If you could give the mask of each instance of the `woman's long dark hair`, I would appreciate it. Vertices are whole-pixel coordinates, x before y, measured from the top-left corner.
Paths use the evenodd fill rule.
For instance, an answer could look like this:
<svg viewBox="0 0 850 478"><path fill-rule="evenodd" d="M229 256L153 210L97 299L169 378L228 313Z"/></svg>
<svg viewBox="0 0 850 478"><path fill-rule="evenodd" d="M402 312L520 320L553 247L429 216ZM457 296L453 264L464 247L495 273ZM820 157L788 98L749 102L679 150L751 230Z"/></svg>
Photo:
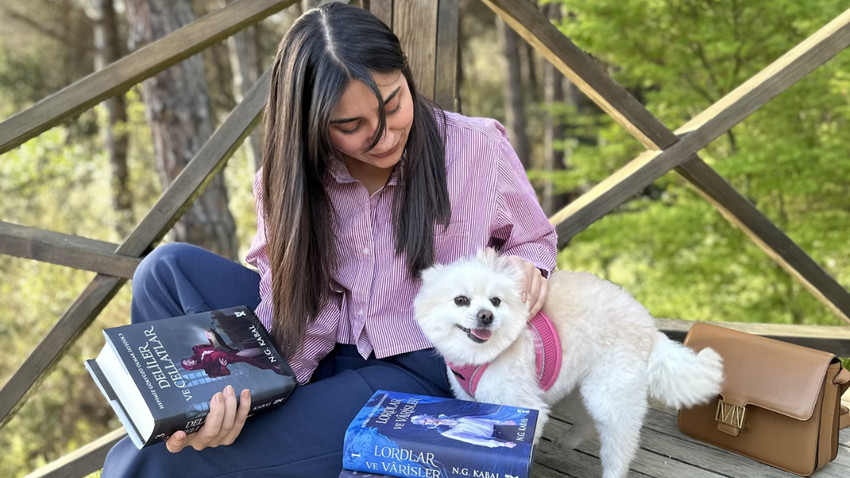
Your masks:
<svg viewBox="0 0 850 478"><path fill-rule="evenodd" d="M451 213L446 181L443 122L436 119L443 111L417 94L413 79L398 39L387 26L367 11L340 3L329 3L304 14L296 21L280 43L273 68L269 98L265 115L262 183L268 253L272 277L273 309L273 334L287 357L296 351L308 321L316 317L326 296L336 261L333 211L322 181L334 152L329 133L330 115L350 82L360 80L371 89L380 103L384 100L371 74L400 71L408 82L414 105L414 119L409 133L393 205L396 254L403 254L412 278L434 262L434 226L438 224L447 227ZM373 146L380 140L386 125L384 109L379 107L380 119Z"/></svg>

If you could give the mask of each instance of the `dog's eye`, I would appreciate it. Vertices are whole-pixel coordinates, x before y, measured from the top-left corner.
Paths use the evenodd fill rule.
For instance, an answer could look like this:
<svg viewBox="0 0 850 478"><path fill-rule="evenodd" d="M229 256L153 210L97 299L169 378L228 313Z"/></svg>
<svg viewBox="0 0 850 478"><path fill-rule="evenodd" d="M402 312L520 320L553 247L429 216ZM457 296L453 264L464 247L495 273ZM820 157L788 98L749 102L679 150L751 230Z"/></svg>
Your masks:
<svg viewBox="0 0 850 478"><path fill-rule="evenodd" d="M496 297L494 297L490 299L491 304L496 307L498 307L499 306L501 302L500 298Z"/></svg>
<svg viewBox="0 0 850 478"><path fill-rule="evenodd" d="M469 298L465 296L458 296L454 298L454 303L458 306L467 306L471 303L470 302Z"/></svg>

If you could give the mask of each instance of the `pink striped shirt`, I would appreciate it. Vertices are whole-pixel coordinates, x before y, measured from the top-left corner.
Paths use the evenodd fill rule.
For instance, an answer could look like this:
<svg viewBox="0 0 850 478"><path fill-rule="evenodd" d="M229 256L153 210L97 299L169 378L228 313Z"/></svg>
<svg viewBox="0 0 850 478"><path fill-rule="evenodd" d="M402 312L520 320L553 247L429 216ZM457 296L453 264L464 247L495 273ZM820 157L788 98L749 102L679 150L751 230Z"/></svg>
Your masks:
<svg viewBox="0 0 850 478"><path fill-rule="evenodd" d="M323 182L340 221L336 226L338 266L331 288L331 300L324 304L315 320L307 326L305 337L290 362L300 383L307 383L321 359L333 349L336 343L355 345L364 358L373 353L379 358L432 347L414 320L412 303L420 283L409 278L403 257L395 254L391 215L397 177L393 174L386 185L369 197L366 188L350 176L342 161L333 161ZM445 263L474 254L480 248L499 242L503 253L517 255L549 272L555 267L557 243L556 232L543 212L521 164L508 140L503 126L493 119L471 118L447 112L446 161L448 186L452 213L450 225L445 231L439 226L435 227L436 262ZM271 278L267 254L262 202L261 172L257 173L254 184L257 212L258 232L247 255L247 261L258 268L261 275L260 289L261 301L255 312L267 328L272 328Z"/></svg>

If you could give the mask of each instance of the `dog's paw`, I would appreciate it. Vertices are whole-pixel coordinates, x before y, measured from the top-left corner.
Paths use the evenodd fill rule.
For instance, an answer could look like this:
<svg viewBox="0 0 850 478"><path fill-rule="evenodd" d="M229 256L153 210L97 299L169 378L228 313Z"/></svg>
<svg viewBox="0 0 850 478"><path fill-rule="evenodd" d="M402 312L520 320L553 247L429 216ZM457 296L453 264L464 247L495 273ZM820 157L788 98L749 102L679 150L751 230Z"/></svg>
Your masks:
<svg viewBox="0 0 850 478"><path fill-rule="evenodd" d="M563 436L556 438L555 443L558 448L565 449L569 450L576 449L588 438L584 436L580 436L580 434L575 434L570 431L567 436Z"/></svg>
<svg viewBox="0 0 850 478"><path fill-rule="evenodd" d="M593 423L590 421L583 421L577 420L566 433L567 434L558 437L554 440L558 447L565 449L576 449L594 433L595 429Z"/></svg>

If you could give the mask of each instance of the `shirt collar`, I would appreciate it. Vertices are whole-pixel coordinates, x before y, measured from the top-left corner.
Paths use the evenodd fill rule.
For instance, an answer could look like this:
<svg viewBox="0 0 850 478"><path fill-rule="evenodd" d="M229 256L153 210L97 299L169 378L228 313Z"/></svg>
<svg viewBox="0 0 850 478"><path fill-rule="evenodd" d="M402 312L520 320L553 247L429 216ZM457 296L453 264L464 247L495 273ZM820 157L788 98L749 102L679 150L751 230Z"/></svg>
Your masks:
<svg viewBox="0 0 850 478"><path fill-rule="evenodd" d="M334 155L329 159L328 172L333 180L340 184L355 182L358 181L352 177L345 164L340 157ZM399 178L406 166L406 150L401 159L394 169L386 184L393 187L399 182Z"/></svg>

